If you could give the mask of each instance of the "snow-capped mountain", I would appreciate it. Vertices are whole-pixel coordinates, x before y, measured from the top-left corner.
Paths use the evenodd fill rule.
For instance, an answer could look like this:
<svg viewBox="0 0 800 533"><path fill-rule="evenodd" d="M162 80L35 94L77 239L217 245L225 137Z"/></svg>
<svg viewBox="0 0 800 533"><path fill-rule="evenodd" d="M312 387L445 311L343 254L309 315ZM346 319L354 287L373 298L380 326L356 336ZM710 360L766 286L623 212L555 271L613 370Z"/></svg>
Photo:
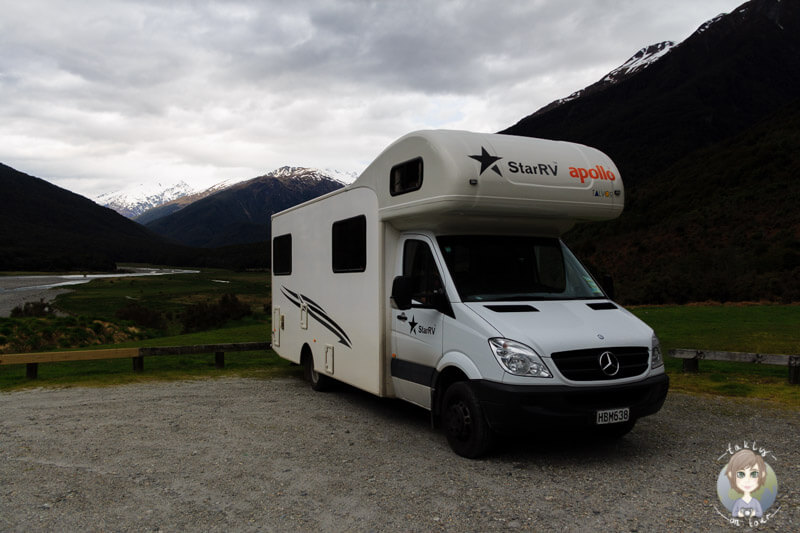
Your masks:
<svg viewBox="0 0 800 533"><path fill-rule="evenodd" d="M197 191L183 180L176 183L156 182L135 184L118 191L103 194L94 198L95 203L112 209L128 218L134 218L148 210L178 198L192 194Z"/></svg>
<svg viewBox="0 0 800 533"><path fill-rule="evenodd" d="M607 74L600 80L580 90L576 91L568 96L555 101L540 109L535 114L544 113L566 103L616 84L648 68L663 58L670 52L681 45L672 41L665 41L642 48L621 65ZM705 32L725 17L723 13L702 24L695 32L693 36L701 34ZM746 10L740 9L739 14Z"/></svg>
<svg viewBox="0 0 800 533"><path fill-rule="evenodd" d="M93 198L97 204L110 208L127 217L144 224L181 209L192 203L243 182L251 180L253 178L230 178L203 189L194 188L184 181L170 184L165 182L139 183L118 191L103 194ZM323 170L301 167L284 166L269 172L265 176L298 178L303 179L311 178L319 180L332 179L343 184L349 183L357 179L357 174L328 169ZM151 213L147 212L162 207L164 208Z"/></svg>
<svg viewBox="0 0 800 533"><path fill-rule="evenodd" d="M330 181L335 182L340 187L355 180L357 174L326 169L322 170L304 167L283 166L257 178L231 179L223 181L205 189L179 197L156 206L133 218L141 224L148 225L159 219L173 214L194 203L241 184L249 183L262 178L277 178L283 180L294 181L298 185L302 182L306 184Z"/></svg>
<svg viewBox="0 0 800 533"><path fill-rule="evenodd" d="M211 248L269 240L270 215L345 186L345 182L329 176L330 172L311 168L284 166L264 175L231 186L185 205L178 205L190 199L185 197L150 211L136 220L151 230L172 240L191 246ZM336 173L340 176L353 177L347 174Z"/></svg>
<svg viewBox="0 0 800 533"><path fill-rule="evenodd" d="M605 83L615 83L626 77L645 69L669 53L676 43L672 41L664 41L641 49L618 68L612 71L604 77L601 81Z"/></svg>
<svg viewBox="0 0 800 533"><path fill-rule="evenodd" d="M357 176L355 173L349 173L328 169L322 170L314 168L287 166L283 166L268 173L261 177L268 177L300 179L310 179L319 181L324 180L333 180L339 182L343 185L355 180Z"/></svg>
<svg viewBox="0 0 800 533"><path fill-rule="evenodd" d="M579 142L605 152L617 163L628 195L623 215L611 225L589 224L576 228L567 237L569 244L590 264L613 275L626 292L624 298L641 301L702 301L706 299L769 299L766 279L797 280L798 251L787 252L791 235L800 235L800 213L795 184L800 152L797 133L800 120L800 68L800 0L751 0L732 12L700 25L693 34L632 75L545 111L532 114L500 133ZM710 274L709 255L720 253L717 272ZM762 266L762 257L793 258L774 262L768 267ZM787 301L785 283L775 293ZM647 50L627 64L631 67L646 56ZM720 296L717 290L735 286L736 290ZM655 47L652 58L667 49ZM734 280L746 280L750 283L746 288ZM613 239L614 246L598 245ZM667 285L675 290L665 297Z"/></svg>
<svg viewBox="0 0 800 533"><path fill-rule="evenodd" d="M575 92L564 98L554 101L536 112L543 113L568 102L618 83L623 80L649 67L662 58L677 45L672 41L665 41L642 48L621 65L607 74L600 80L595 83ZM710 24L712 20L705 24Z"/></svg>

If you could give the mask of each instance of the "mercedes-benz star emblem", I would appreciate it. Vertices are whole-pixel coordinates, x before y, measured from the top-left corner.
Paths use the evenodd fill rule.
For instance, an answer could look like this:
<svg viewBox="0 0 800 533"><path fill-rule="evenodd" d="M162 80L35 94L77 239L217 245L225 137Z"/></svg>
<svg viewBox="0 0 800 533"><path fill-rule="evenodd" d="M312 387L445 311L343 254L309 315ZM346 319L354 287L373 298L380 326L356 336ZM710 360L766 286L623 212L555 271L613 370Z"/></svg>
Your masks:
<svg viewBox="0 0 800 533"><path fill-rule="evenodd" d="M620 368L620 364L616 356L611 351L606 351L601 353L598 359L601 371L609 377L613 377L618 374Z"/></svg>

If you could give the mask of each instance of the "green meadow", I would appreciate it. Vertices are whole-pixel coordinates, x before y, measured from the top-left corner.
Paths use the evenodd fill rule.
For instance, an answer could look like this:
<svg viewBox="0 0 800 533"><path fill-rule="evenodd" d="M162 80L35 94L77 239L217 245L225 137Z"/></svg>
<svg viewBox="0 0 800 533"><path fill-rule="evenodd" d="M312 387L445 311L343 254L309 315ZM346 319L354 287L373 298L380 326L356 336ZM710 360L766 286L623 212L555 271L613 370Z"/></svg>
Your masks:
<svg viewBox="0 0 800 533"><path fill-rule="evenodd" d="M665 355L672 349L682 348L755 353L800 355L800 305L738 304L696 304L681 306L638 307L630 310L654 329L659 337ZM683 373L681 360L665 356L666 369L671 381L670 389L692 393L757 398L793 406L800 407L800 385L789 385L788 380L788 368L783 366L707 361L700 361L698 374Z"/></svg>
<svg viewBox="0 0 800 533"><path fill-rule="evenodd" d="M107 278L74 287L74 291L58 297L54 305L66 318L0 318L0 337L10 338L17 332L31 337L27 351L50 351L59 349L161 346L267 341L270 336L269 272L241 272L205 269L199 273L130 278ZM700 305L637 307L630 310L651 326L660 338L665 355L672 349L679 348L783 354L800 354L800 305L738 304L704 304ZM199 379L223 376L270 377L291 375L300 376L301 372L271 351L226 353L224 369L215 369L213 354L145 357L144 372L133 373L130 359L39 364L39 378L34 382L26 380L24 365L0 366L0 390L45 386L100 386L159 380ZM701 361L699 374L682 373L682 361L666 356L666 368L671 380L671 389L688 393L757 398L792 406L800 406L800 386L788 384L788 369L784 367L750 364ZM238 310L246 313L227 314L221 302L231 300L231 294ZM91 330L114 331L114 340L93 334ZM190 319L198 315L211 318L202 324Z"/></svg>

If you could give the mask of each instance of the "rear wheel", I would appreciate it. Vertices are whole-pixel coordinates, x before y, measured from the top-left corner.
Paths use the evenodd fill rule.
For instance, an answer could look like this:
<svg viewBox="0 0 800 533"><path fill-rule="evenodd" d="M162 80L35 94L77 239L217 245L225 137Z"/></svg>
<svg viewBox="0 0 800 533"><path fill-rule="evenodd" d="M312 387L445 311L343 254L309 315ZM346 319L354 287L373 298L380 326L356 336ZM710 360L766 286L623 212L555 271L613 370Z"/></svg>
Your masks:
<svg viewBox="0 0 800 533"><path fill-rule="evenodd" d="M316 391L324 391L329 389L331 380L330 378L318 372L314 369L314 363L313 356L309 350L306 350L302 358L302 363L304 370L304 376L306 380L310 382L312 389Z"/></svg>
<svg viewBox="0 0 800 533"><path fill-rule="evenodd" d="M455 453L461 456L469 458L477 458L484 454L490 449L492 442L492 432L486 421L483 410L469 382L462 381L454 383L445 391L442 408L442 423L448 442Z"/></svg>

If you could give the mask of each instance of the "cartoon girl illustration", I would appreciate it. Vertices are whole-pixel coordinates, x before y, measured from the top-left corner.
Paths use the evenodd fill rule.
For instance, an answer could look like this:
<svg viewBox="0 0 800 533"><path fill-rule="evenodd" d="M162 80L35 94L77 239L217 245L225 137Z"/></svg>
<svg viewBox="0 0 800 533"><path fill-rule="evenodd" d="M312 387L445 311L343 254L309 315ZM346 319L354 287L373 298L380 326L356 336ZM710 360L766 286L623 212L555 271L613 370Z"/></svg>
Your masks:
<svg viewBox="0 0 800 533"><path fill-rule="evenodd" d="M730 487L736 492L742 494L742 497L735 501L732 510L732 517L761 517L763 513L761 505L758 499L751 495L761 488L766 483L767 471L763 458L749 449L742 449L734 454L729 461L726 471L726 475L730 483Z"/></svg>

